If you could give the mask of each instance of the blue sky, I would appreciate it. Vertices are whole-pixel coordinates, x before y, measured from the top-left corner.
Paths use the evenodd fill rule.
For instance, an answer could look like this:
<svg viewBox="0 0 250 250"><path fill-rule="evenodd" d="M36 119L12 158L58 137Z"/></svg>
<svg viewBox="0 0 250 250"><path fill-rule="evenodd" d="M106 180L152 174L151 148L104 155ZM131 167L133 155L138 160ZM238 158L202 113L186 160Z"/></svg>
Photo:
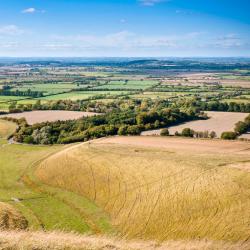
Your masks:
<svg viewBox="0 0 250 250"><path fill-rule="evenodd" d="M153 56L160 57L177 56L181 57L190 56L250 56L250 0L140 0L10 0L2 1L0 3L0 57L7 56L23 57L38 56L60 56L81 57L126 56L131 57Z"/></svg>

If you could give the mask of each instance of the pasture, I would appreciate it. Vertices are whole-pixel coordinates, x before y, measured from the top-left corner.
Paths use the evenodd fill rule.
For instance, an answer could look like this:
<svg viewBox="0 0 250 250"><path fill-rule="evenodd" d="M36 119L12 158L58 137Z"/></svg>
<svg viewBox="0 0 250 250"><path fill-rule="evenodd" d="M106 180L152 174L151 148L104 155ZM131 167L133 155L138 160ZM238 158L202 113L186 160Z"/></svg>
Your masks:
<svg viewBox="0 0 250 250"><path fill-rule="evenodd" d="M231 165L250 162L249 142L226 142L218 140L199 140L176 138L148 137L111 137L73 146L54 154L38 164L34 174L38 180L47 185L62 191L72 192L84 197L93 202L107 213L113 226L120 236L127 238L152 239L160 241L171 240L179 240L202 239L230 241L240 241L249 240L249 231L250 215L249 211L250 201L250 174L243 169L236 168Z"/></svg>
<svg viewBox="0 0 250 250"><path fill-rule="evenodd" d="M41 98L39 99L44 100L73 100L71 101L80 100L86 100L92 97L103 95L106 95L107 97L117 95L124 95L128 93L127 91L79 91L77 92L72 92L61 94L54 95Z"/></svg>
<svg viewBox="0 0 250 250"><path fill-rule="evenodd" d="M79 119L79 118L91 116L98 115L97 113L89 112L68 111L59 111L50 110L46 111L34 111L19 113L10 114L4 115L0 115L0 119L2 117L9 117L18 119L22 118L26 118L27 123L31 125L37 123L45 122L49 121L50 122L59 120L63 121L68 120L72 120Z"/></svg>
<svg viewBox="0 0 250 250"><path fill-rule="evenodd" d="M132 80L128 81L111 81L104 85L96 87L93 88L96 89L101 89L105 88L110 89L124 89L124 90L128 89L139 90L143 90L152 86L157 83L157 81L147 80L135 81L137 80Z"/></svg>
<svg viewBox="0 0 250 250"><path fill-rule="evenodd" d="M174 135L176 131L180 133L181 133L184 128L189 128L194 130L195 131L215 131L218 137L220 137L222 133L222 132L229 131L233 131L234 129L235 124L239 121L243 121L248 114L247 113L225 112L219 112L207 111L207 116L208 114L209 119L205 120L200 120L188 122L175 126L169 127L169 131L171 135ZM161 129L156 129L158 130L151 130L142 132L141 135L160 135Z"/></svg>

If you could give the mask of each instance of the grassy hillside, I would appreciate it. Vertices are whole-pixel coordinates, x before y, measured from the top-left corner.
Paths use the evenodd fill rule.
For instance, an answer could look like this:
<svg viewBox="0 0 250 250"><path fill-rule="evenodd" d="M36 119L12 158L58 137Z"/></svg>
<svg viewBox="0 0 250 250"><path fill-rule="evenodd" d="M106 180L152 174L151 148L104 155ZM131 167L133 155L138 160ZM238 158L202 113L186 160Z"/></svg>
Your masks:
<svg viewBox="0 0 250 250"><path fill-rule="evenodd" d="M227 240L237 241L242 240L249 240L250 207L250 173L243 170L226 166L229 164L250 161L249 143L239 142L230 142L203 140L127 137L122 137L123 141L118 138L100 140L96 142L74 146L58 153L41 162L34 174L45 184L83 196L101 207L110 217L113 225L121 235L127 238L135 238L163 240L196 239Z"/></svg>
<svg viewBox="0 0 250 250"><path fill-rule="evenodd" d="M26 145L8 144L6 140L2 139L0 146L0 202L8 203L23 214L28 221L30 229L59 230L82 232L98 232L108 230L109 226L108 220L93 203L80 196L60 190L58 197L55 193L55 190L43 190L32 183L32 180L27 177L23 177L26 172L32 169L32 165L45 157L62 149L62 146L34 146ZM87 216L89 212L93 216L99 214L98 220L99 220L100 227L106 228L101 230L95 228L95 224L91 222L85 214L84 205L88 210ZM1 134L7 135L5 128L6 123L1 121Z"/></svg>

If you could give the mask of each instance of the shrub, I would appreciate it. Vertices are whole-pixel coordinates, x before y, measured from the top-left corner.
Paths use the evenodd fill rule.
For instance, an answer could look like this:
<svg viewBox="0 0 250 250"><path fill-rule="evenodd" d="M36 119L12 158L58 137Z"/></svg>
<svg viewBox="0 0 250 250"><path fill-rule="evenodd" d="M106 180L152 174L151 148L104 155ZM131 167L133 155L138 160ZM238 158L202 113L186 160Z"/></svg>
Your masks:
<svg viewBox="0 0 250 250"><path fill-rule="evenodd" d="M184 128L182 131L181 135L185 137L193 137L194 135L194 131L192 129L188 128Z"/></svg>
<svg viewBox="0 0 250 250"><path fill-rule="evenodd" d="M233 140L237 138L237 133L233 132L223 132L221 136L221 139L229 140Z"/></svg>
<svg viewBox="0 0 250 250"><path fill-rule="evenodd" d="M213 139L217 137L217 135L215 131L211 131L209 135L209 137Z"/></svg>
<svg viewBox="0 0 250 250"><path fill-rule="evenodd" d="M162 129L160 135L163 136L169 136L169 130L167 128L163 128L165 129Z"/></svg>

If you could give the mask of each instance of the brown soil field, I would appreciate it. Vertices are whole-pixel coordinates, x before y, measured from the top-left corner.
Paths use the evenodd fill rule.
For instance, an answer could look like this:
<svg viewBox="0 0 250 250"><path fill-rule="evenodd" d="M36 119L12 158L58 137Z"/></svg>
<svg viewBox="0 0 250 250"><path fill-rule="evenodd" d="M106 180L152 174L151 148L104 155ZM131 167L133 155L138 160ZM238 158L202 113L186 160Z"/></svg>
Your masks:
<svg viewBox="0 0 250 250"><path fill-rule="evenodd" d="M72 146L49 157L37 165L34 173L35 177L45 185L55 188L72 192L85 197L94 203L108 215L117 235L127 239L135 239L154 240L162 242L170 240L215 240L231 242L249 241L250 221L250 176L249 172L228 165L233 164L246 163L250 161L250 143L241 141L206 140L164 137L152 137L110 137Z"/></svg>
<svg viewBox="0 0 250 250"><path fill-rule="evenodd" d="M21 118L25 118L30 125L37 123L45 122L48 121L50 122L60 120L64 121L67 120L72 120L90 116L99 115L96 113L88 112L68 111L58 111L50 110L48 111L37 111L25 112L21 113L4 115L0 115L0 119L2 117L10 117L19 119Z"/></svg>
<svg viewBox="0 0 250 250"><path fill-rule="evenodd" d="M103 237L73 234L74 233L52 232L48 233L44 232L6 231L0 231L0 249L3 250L9 249L14 250L32 250L36 249L43 250L60 250L64 249L71 250L133 250L207 250L248 250L250 246L250 242L237 242L237 243L221 241L202 240L178 241L169 241L161 243L150 241L127 241L111 237Z"/></svg>
<svg viewBox="0 0 250 250"><path fill-rule="evenodd" d="M194 153L210 153L214 154L219 153L228 154L233 153L250 155L250 142L238 141L215 140L205 139L197 139L177 137L160 137L150 136L146 137L134 136L117 136L115 137L111 137L97 140L92 143L97 144L103 144L101 143L110 144L114 144L114 145L118 144L123 145L154 148L160 148L166 150L171 150L175 151L177 150Z"/></svg>
<svg viewBox="0 0 250 250"><path fill-rule="evenodd" d="M210 118L206 120L200 120L188 122L175 126L169 127L169 131L171 135L174 135L176 131L180 132L185 128L190 128L196 131L215 131L217 135L217 137L221 137L222 132L229 131L233 131L236 123L239 121L243 121L248 114L247 113L229 112L222 112L206 111L207 114ZM141 135L160 135L161 129L156 129L158 130L151 130L142 132Z"/></svg>

